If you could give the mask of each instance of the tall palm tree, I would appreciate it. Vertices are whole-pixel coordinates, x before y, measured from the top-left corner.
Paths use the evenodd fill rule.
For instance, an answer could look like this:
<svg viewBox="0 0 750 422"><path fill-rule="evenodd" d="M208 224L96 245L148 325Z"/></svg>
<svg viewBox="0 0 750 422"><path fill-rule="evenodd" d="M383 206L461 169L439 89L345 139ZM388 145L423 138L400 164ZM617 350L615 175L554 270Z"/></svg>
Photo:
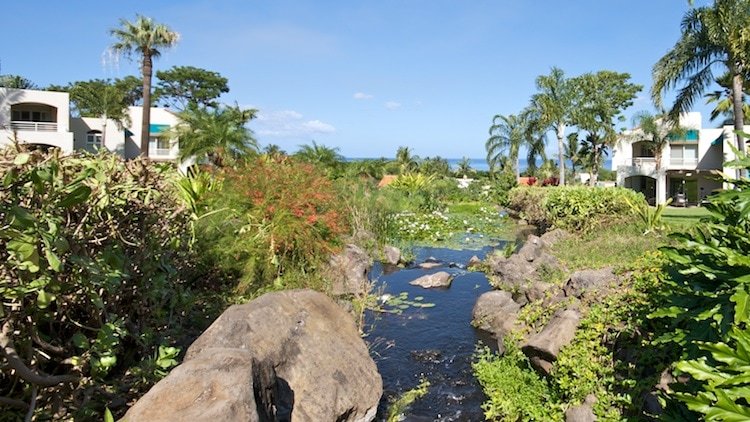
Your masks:
<svg viewBox="0 0 750 422"><path fill-rule="evenodd" d="M682 20L681 36L672 49L655 64L653 70L653 84L651 94L656 105L662 107L662 93L676 87L678 83L684 81L684 85L680 88L670 112L673 117L690 110L695 100L705 91L715 78L713 72L719 65L725 69L731 79L732 101L735 131L742 131L744 121L743 100L743 78L750 73L750 37L747 32L750 27L750 0L715 0L713 5L688 10ZM736 147L741 151L745 150L742 135L736 133Z"/></svg>
<svg viewBox="0 0 750 422"><path fill-rule="evenodd" d="M493 169L504 162L507 162L511 167L511 171L515 173L516 181L520 175L519 156L521 147L525 142L525 136L527 132L527 127L525 119L520 115L512 115L505 116L499 114L494 116L489 132L490 136L485 143L485 147L487 154L486 159L491 169Z"/></svg>
<svg viewBox="0 0 750 422"><path fill-rule="evenodd" d="M161 53L160 49L174 46L179 38L179 34L171 30L168 26L154 22L151 18L137 15L135 21L131 22L125 19L120 19L120 27L111 29L109 33L117 39L111 47L116 53L123 53L128 56L138 56L141 60L141 65L143 88L143 103L141 137L141 155L148 158L148 151L150 131L151 84L153 69L153 58L159 57Z"/></svg>
<svg viewBox="0 0 750 422"><path fill-rule="evenodd" d="M734 124L733 102L732 81L729 74L724 74L714 81L722 88L705 94L706 104L716 104L710 115L710 120L713 121L722 115L727 117L723 124ZM750 123L750 105L746 101L746 97L743 92L743 108L744 124ZM745 92L746 86L742 88ZM744 81L745 86L748 81Z"/></svg>
<svg viewBox="0 0 750 422"><path fill-rule="evenodd" d="M278 159L282 158L288 154L277 144L267 144L263 149L263 153L267 156L272 159Z"/></svg>
<svg viewBox="0 0 750 422"><path fill-rule="evenodd" d="M554 131L557 139L558 149L559 183L565 185L565 171L564 148L565 131L568 125L572 123L572 117L575 93L570 80L566 78L563 70L553 66L549 75L541 75L536 80L536 85L539 92L531 97L531 107L535 108L540 122L545 126Z"/></svg>
<svg viewBox="0 0 750 422"><path fill-rule="evenodd" d="M409 147L401 146L397 148L396 158L396 162L400 169L400 173L407 173L413 171L417 169L419 165L419 157L414 155Z"/></svg>
<svg viewBox="0 0 750 422"><path fill-rule="evenodd" d="M459 162L456 170L456 174L465 177L467 177L469 173L472 173L476 171L471 167L471 160L467 157L463 157Z"/></svg>
<svg viewBox="0 0 750 422"><path fill-rule="evenodd" d="M303 161L315 164L320 165L326 168L330 175L333 175L339 168L344 159L339 153L339 149L337 148L326 147L325 145L319 145L313 140L311 145L301 145L298 151L293 155Z"/></svg>
<svg viewBox="0 0 750 422"><path fill-rule="evenodd" d="M583 166L583 161L580 147L578 138L579 134L576 132L567 135L567 143L565 146L565 159L571 163L572 177L574 181L576 178L576 168Z"/></svg>
<svg viewBox="0 0 750 422"><path fill-rule="evenodd" d="M196 106L191 106L179 115L181 122L174 130L170 137L179 139L180 150L179 155L180 161L192 157L198 160L205 158L210 162L219 167L224 166L228 159L237 159L249 154L257 153L258 145L251 132L245 125L256 115L256 109L242 109L237 106L231 106L207 109Z"/></svg>
<svg viewBox="0 0 750 422"><path fill-rule="evenodd" d="M546 150L546 144L547 140L546 135L548 128L547 124L542 120L538 109L530 105L519 114L525 123L524 139L527 149L527 172L534 175L537 170L537 162L539 161L543 163L547 161Z"/></svg>

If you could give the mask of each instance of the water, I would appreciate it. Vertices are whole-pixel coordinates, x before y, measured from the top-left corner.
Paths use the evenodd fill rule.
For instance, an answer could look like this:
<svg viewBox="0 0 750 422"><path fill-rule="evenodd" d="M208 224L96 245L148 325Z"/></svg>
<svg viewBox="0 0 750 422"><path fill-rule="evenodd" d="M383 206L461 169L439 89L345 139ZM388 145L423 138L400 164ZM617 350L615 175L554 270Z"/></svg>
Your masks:
<svg viewBox="0 0 750 422"><path fill-rule="evenodd" d="M478 297L491 289L484 274L480 272L472 272L447 266L452 262L465 265L473 255L483 258L492 248L480 250L456 250L437 248L420 248L415 251L417 262L423 262L431 256L447 265L428 270L418 268L402 269L386 275L378 264L373 271L373 279L377 279L376 288L385 293L397 296L402 292L407 292L409 301L422 295L422 303L435 303L433 308L407 308L401 315L369 313L366 323L372 327L367 338L371 351L384 382L384 394L379 407L378 420L384 420L389 404L404 392L417 386L422 378L431 382L427 395L413 403L406 412L407 420L442 421L472 421L485 420L480 405L486 398L472 374L471 361L477 343L483 339L490 343L488 337L471 326L471 312ZM425 289L407 284L419 276L444 270L456 275L449 289Z"/></svg>

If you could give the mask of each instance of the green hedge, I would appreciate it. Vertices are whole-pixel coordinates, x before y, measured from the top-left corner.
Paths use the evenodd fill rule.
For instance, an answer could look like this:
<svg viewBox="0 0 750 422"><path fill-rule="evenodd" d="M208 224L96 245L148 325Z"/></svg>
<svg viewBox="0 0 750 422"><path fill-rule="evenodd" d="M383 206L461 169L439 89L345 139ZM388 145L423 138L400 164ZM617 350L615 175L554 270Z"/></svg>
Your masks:
<svg viewBox="0 0 750 422"><path fill-rule="evenodd" d="M516 187L509 192L509 207L530 223L545 229L555 227L578 232L588 232L598 227L606 226L625 221L633 217L628 202L637 203L646 201L641 194L626 188L605 188L574 186L563 187Z"/></svg>

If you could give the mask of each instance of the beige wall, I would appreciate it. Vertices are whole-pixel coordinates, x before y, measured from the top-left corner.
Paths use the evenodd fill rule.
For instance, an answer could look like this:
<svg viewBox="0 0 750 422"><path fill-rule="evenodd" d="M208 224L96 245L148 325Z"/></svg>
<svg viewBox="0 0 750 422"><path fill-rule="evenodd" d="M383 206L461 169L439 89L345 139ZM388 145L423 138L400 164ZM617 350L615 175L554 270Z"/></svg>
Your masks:
<svg viewBox="0 0 750 422"><path fill-rule="evenodd" d="M132 136L126 142L125 153L127 159L136 158L140 153L142 115L142 107L129 107L129 113L131 122L130 129ZM167 125L173 128L178 124L179 120L176 114L164 108L151 107L150 123L153 125ZM149 151L149 157L153 160L175 160L179 152L179 148L176 140L169 143L170 147L168 151L159 151L163 155L158 155L152 150Z"/></svg>
<svg viewBox="0 0 750 422"><path fill-rule="evenodd" d="M9 144L14 137L20 142L55 146L66 152L71 152L73 148L73 135L69 129L70 114L69 97L67 93L33 90L27 90L4 88L0 88L0 144ZM15 132L11 125L12 120L11 107L19 104L29 104L28 109L40 108L32 104L41 104L55 108L55 116L50 119L56 123L53 130L49 130L49 124L46 130L37 130L33 128L33 124L15 128Z"/></svg>
<svg viewBox="0 0 750 422"><path fill-rule="evenodd" d="M102 132L103 138L103 147L110 151L119 155L125 158L125 129L118 126L117 122L110 119L96 118L71 118L70 126L74 136L74 148L77 150L84 150L95 153L94 149L89 147L86 142L88 132L95 130Z"/></svg>

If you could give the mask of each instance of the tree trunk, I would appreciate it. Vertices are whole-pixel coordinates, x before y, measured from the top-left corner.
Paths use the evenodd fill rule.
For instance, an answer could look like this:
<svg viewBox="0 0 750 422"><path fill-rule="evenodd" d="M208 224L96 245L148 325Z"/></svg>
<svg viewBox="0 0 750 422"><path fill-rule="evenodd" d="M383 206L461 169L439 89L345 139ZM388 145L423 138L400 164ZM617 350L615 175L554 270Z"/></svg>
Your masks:
<svg viewBox="0 0 750 422"><path fill-rule="evenodd" d="M559 168L559 185L565 185L565 170L564 149L563 138L564 140L565 124L561 122L557 124L557 136L558 146Z"/></svg>
<svg viewBox="0 0 750 422"><path fill-rule="evenodd" d="M745 140L737 131L744 131L744 122L743 103L742 99L743 95L743 79L741 74L737 71L733 71L734 74L732 80L732 95L734 119L734 124L736 143L737 149L741 152L745 152ZM737 177L739 178L743 177L743 173L742 169L737 169Z"/></svg>
<svg viewBox="0 0 750 422"><path fill-rule="evenodd" d="M517 155L515 162L515 183L518 183L518 181L520 178L520 165L519 158Z"/></svg>
<svg viewBox="0 0 750 422"><path fill-rule="evenodd" d="M595 187L598 181L598 175L600 164L599 165L600 153L600 146L594 144L593 151L592 166L590 180L590 186Z"/></svg>
<svg viewBox="0 0 750 422"><path fill-rule="evenodd" d="M151 55L144 52L143 55L142 69L143 83L143 96L142 119L141 140L140 144L141 154L142 157L148 158L149 154L150 126L151 91L152 67L152 59Z"/></svg>

